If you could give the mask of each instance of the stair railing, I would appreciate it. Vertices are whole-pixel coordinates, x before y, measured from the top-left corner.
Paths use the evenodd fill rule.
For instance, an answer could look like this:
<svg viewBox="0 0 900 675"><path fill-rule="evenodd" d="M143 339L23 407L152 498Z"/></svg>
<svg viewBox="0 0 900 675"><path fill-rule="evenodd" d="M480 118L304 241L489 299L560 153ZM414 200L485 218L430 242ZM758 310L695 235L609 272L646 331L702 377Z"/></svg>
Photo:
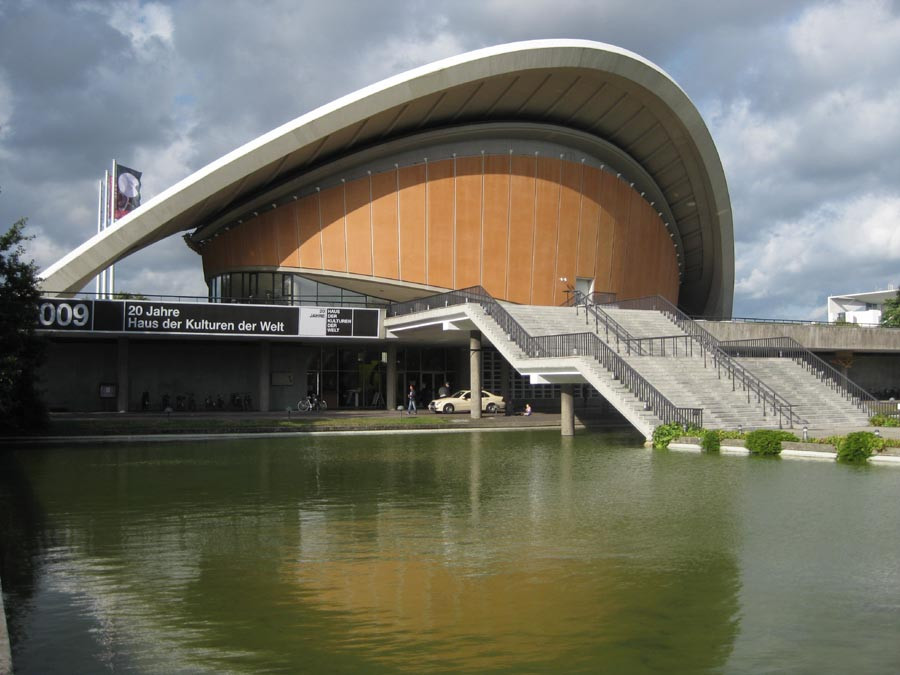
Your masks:
<svg viewBox="0 0 900 675"><path fill-rule="evenodd" d="M871 414L881 414L900 417L896 402L881 401L791 337L768 338L724 341L720 343L721 348L733 357L790 358L828 387L859 408Z"/></svg>
<svg viewBox="0 0 900 675"><path fill-rule="evenodd" d="M677 422L685 426L693 426L702 427L703 413L702 408L686 408L676 406L633 368L605 342L594 333L586 332L534 337L543 355L554 357L591 356L617 380L627 387L644 405L645 409L651 411L665 424Z"/></svg>
<svg viewBox="0 0 900 675"><path fill-rule="evenodd" d="M707 367L707 354L712 358L712 365L716 368L719 379L723 373L731 380L734 392L739 385L747 394L747 402L751 403L751 397L755 394L757 403L762 405L763 415L771 414L779 416L779 427L786 419L789 427L793 428L795 423L802 425L807 422L795 412L791 403L755 375L732 359L719 345L719 340L666 299L660 296L651 296L637 299L611 302L607 305L625 309L655 310L663 314L701 346L704 358L704 366Z"/></svg>
<svg viewBox="0 0 900 675"><path fill-rule="evenodd" d="M511 340L521 349L526 356L534 358L544 356L534 339L510 314L510 313L480 285L434 295L416 300L388 305L387 316L391 317L469 303L478 303L493 320L497 323L507 336Z"/></svg>
<svg viewBox="0 0 900 675"><path fill-rule="evenodd" d="M646 410L653 412L664 424L677 422L685 426L702 426L702 408L681 408L671 402L594 333L581 333L534 337L518 324L508 311L481 286L476 286L401 303L393 303L387 307L387 316L392 317L470 303L479 304L527 357L555 357L592 356L643 403Z"/></svg>
<svg viewBox="0 0 900 675"><path fill-rule="evenodd" d="M596 299L600 298L604 299L615 298L615 294L607 293L586 294L576 290L572 292L570 305L575 306L576 316L579 316L579 308L584 308L585 324L589 325L591 316L593 317L595 333L600 333L601 329L605 332L606 343L611 344L614 340L616 352L620 352L622 343L624 343L628 354L634 353L638 355L642 354L640 342L635 343L635 338L622 326L598 306Z"/></svg>

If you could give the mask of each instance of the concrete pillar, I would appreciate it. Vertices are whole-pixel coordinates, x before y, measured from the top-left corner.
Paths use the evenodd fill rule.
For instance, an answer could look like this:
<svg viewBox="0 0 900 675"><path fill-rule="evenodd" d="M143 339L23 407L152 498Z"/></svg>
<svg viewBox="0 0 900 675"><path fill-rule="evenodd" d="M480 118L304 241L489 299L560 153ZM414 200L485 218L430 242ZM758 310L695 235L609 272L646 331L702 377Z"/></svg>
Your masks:
<svg viewBox="0 0 900 675"><path fill-rule="evenodd" d="M128 367L129 359L128 352L129 344L127 338L121 337L117 339L117 394L116 409L120 412L127 412L129 409L129 371Z"/></svg>
<svg viewBox="0 0 900 675"><path fill-rule="evenodd" d="M574 384L561 384L561 432L562 436L574 436Z"/></svg>
<svg viewBox="0 0 900 675"><path fill-rule="evenodd" d="M501 356L501 391L499 392L506 402L508 407L512 403L511 398L510 366L507 360Z"/></svg>
<svg viewBox="0 0 900 675"><path fill-rule="evenodd" d="M397 403L397 348L396 344L390 344L387 348L386 387L386 393L385 398L387 411L392 411L396 409Z"/></svg>
<svg viewBox="0 0 900 675"><path fill-rule="evenodd" d="M470 331L470 379L471 401L471 419L481 419L482 414L481 407L481 392L482 384L481 380L482 366L481 335L480 331Z"/></svg>
<svg viewBox="0 0 900 675"><path fill-rule="evenodd" d="M259 344L259 368L258 391L257 398L260 412L268 412L270 408L270 385L271 343L267 341L261 341Z"/></svg>

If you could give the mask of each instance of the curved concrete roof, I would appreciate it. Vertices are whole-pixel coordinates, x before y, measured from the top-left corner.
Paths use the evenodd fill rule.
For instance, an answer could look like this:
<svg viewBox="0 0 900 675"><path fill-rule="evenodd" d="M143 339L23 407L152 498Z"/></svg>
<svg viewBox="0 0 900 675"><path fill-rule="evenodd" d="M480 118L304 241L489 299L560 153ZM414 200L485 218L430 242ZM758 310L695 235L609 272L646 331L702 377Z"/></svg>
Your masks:
<svg viewBox="0 0 900 675"><path fill-rule="evenodd" d="M428 132L487 122L524 122L591 135L613 145L641 166L644 180L652 181L653 192L663 196L665 218L672 217L681 243L683 277L680 304L693 314L731 315L734 267L731 207L724 173L709 131L690 99L664 71L638 55L607 44L578 40L538 40L485 48L423 66L352 93L282 125L204 167L152 199L102 233L96 235L41 273L45 293L77 292L107 265L166 237L185 230L206 228L279 186L296 181L298 177L375 147Z"/></svg>

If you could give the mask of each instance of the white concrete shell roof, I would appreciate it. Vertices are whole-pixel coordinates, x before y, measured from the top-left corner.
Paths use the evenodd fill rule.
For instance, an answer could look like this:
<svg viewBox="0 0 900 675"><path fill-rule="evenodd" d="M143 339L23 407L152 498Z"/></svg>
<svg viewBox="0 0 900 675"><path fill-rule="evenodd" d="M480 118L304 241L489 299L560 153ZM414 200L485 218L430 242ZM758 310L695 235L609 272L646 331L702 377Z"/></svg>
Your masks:
<svg viewBox="0 0 900 675"><path fill-rule="evenodd" d="M538 40L489 47L432 63L371 85L299 117L230 152L150 200L101 234L96 235L40 273L46 293L71 293L79 290L108 265L167 236L188 230L204 231L258 198L303 175L378 146L418 135L485 123L527 123L537 129L546 126L548 138L558 138L560 129L601 140L642 169L637 181L662 198L663 220L671 220L681 246L683 275L679 304L691 314L731 315L734 267L731 207L724 172L710 133L689 97L664 71L640 56L611 45L584 40Z"/></svg>

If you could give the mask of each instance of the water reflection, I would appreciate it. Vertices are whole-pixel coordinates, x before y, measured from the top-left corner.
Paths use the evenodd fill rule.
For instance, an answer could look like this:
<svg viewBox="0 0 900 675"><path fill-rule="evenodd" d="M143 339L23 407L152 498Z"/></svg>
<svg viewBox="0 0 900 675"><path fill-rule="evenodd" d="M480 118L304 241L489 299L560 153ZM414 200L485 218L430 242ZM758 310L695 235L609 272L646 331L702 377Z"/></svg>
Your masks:
<svg viewBox="0 0 900 675"><path fill-rule="evenodd" d="M28 615L27 629L13 636L16 673L89 671L97 665L120 672L294 672L301 666L308 672L475 672L718 671L726 664L738 631L740 581L733 464L672 456L634 447L633 438L593 434L564 439L552 433L342 437L13 452L22 469L16 480L32 489L22 507L31 514L14 538L56 543L36 550L31 575L2 577L17 612ZM16 498L4 480L4 500Z"/></svg>

